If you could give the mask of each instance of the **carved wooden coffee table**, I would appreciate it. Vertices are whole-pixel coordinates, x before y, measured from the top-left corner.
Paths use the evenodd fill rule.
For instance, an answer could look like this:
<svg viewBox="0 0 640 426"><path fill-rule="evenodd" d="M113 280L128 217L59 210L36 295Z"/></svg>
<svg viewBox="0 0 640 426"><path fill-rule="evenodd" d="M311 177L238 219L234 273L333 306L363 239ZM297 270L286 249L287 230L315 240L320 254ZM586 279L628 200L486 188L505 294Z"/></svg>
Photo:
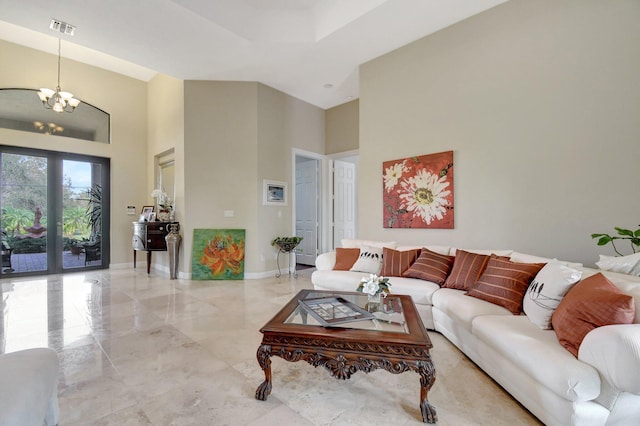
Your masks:
<svg viewBox="0 0 640 426"><path fill-rule="evenodd" d="M257 352L257 360L265 375L265 380L256 391L255 399L266 400L272 389L271 356L277 356L291 362L303 360L316 367L324 365L335 378L345 380L358 371L367 373L377 369L384 369L395 374L411 371L417 372L420 376L420 408L423 421L427 423L437 423L436 409L428 400L428 392L435 382L436 372L429 351L433 346L410 296L400 295L390 295L384 299L375 315L379 319L351 322L339 326L323 327L299 305L299 300L338 296L361 307L367 307L367 297L361 293L334 292L314 290L302 290L260 330L263 335L262 342Z"/></svg>

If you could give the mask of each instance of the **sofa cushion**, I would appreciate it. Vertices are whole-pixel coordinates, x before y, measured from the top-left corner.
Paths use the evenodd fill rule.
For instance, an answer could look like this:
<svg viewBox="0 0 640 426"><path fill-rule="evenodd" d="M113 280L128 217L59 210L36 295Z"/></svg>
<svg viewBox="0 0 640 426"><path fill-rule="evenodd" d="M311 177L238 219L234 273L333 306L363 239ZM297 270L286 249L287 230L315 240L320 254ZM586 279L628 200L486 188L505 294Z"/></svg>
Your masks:
<svg viewBox="0 0 640 426"><path fill-rule="evenodd" d="M564 265L573 268L579 268L583 266L582 263L571 262L565 261L549 258L526 254L514 251L510 256L510 260L521 263L548 263L553 260L555 260Z"/></svg>
<svg viewBox="0 0 640 426"><path fill-rule="evenodd" d="M377 275L381 271L383 259L383 247L375 247L364 245L360 248L360 253L358 258L354 265L350 269L351 271L368 273Z"/></svg>
<svg viewBox="0 0 640 426"><path fill-rule="evenodd" d="M632 296L623 293L602 274L598 273L581 281L572 288L563 299L552 317L552 325L561 344L576 357L581 343L587 333L600 326L618 324L628 324L634 322L635 312L635 307Z"/></svg>
<svg viewBox="0 0 640 426"><path fill-rule="evenodd" d="M600 269L632 275L640 276L640 252L625 256L613 256L599 255L600 259L596 264Z"/></svg>
<svg viewBox="0 0 640 426"><path fill-rule="evenodd" d="M403 251L400 251L385 247L383 250L383 261L381 275L386 277L397 276L403 276L403 273L413 264L420 253L420 249L415 249Z"/></svg>
<svg viewBox="0 0 640 426"><path fill-rule="evenodd" d="M311 278L314 288L321 290L342 291L356 291L363 274L359 272L327 270L318 270L313 272ZM392 277L388 280L391 285L390 290L392 294L401 294L411 296L415 304L426 305L431 305L433 293L440 288L437 284L430 282L411 278L397 277Z"/></svg>
<svg viewBox="0 0 640 426"><path fill-rule="evenodd" d="M464 290L470 289L481 275L485 268L489 260L490 256L481 254L473 253L462 250L456 250L455 260L451 272L444 283L443 287L448 288Z"/></svg>
<svg viewBox="0 0 640 426"><path fill-rule="evenodd" d="M561 397L571 401L588 401L597 397L600 392L600 376L595 368L572 357L557 341L555 334L552 330L543 330L531 323L525 316L480 316L473 320L472 331L475 336L494 349L537 381L545 386Z"/></svg>
<svg viewBox="0 0 640 426"><path fill-rule="evenodd" d="M566 293L579 281L582 275L581 271L571 268L563 264L556 260L550 260L540 271L533 280L526 292L523 301L523 310L531 322L535 324L542 329L551 329L551 318L553 313Z"/></svg>
<svg viewBox="0 0 640 426"><path fill-rule="evenodd" d="M336 248L335 251L336 255L336 259L335 264L333 268L335 270L350 270L357 260L359 256L360 252L360 248Z"/></svg>
<svg viewBox="0 0 640 426"><path fill-rule="evenodd" d="M497 305L478 299L466 296L464 291L446 288L442 288L433 294L432 300L433 306L454 320L456 323L470 331L471 330L472 322L476 317L486 315L511 316L510 312L506 309Z"/></svg>
<svg viewBox="0 0 640 426"><path fill-rule="evenodd" d="M513 250L507 249L463 249L451 248L449 255L455 256L459 250L463 250L472 253L485 255L489 256L493 254L500 256L504 256L509 257L513 252Z"/></svg>
<svg viewBox="0 0 640 426"><path fill-rule="evenodd" d="M489 260L483 273L476 283L467 293L470 296L478 298L507 308L510 312L516 315L520 313L522 309L522 304L524 295L531 281L542 268L545 264L537 263L518 263L492 255Z"/></svg>
<svg viewBox="0 0 640 426"><path fill-rule="evenodd" d="M402 276L416 278L433 282L442 285L448 276L452 268L455 257L441 254L432 251L426 248L422 248L419 256L415 261L403 274Z"/></svg>

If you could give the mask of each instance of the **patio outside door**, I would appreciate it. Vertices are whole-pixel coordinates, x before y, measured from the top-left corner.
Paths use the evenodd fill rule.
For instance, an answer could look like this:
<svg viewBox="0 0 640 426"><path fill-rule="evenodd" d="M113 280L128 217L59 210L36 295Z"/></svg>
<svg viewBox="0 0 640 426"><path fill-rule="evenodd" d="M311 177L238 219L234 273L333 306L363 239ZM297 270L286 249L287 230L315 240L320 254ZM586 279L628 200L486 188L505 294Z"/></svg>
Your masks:
<svg viewBox="0 0 640 426"><path fill-rule="evenodd" d="M2 231L2 263L1 276L9 276L58 273L64 271L80 269L92 269L108 267L108 232L108 193L109 159L11 147L0 147L0 227Z"/></svg>

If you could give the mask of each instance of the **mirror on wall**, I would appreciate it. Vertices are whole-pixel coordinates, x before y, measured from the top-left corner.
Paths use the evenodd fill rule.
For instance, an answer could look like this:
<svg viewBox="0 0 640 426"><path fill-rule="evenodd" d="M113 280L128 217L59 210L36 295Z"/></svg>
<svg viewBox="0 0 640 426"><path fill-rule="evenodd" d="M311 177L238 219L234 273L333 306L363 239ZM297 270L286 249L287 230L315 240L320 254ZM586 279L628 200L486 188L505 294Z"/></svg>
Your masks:
<svg viewBox="0 0 640 426"><path fill-rule="evenodd" d="M73 113L59 113L49 109L45 109L37 94L39 90L29 89L10 89L0 89L0 128L4 128L50 135L55 135L103 143L110 143L110 115L100 109L82 101Z"/></svg>
<svg viewBox="0 0 640 426"><path fill-rule="evenodd" d="M175 161L174 150L172 149L156 156L156 174L157 188L165 192L172 201L175 201Z"/></svg>

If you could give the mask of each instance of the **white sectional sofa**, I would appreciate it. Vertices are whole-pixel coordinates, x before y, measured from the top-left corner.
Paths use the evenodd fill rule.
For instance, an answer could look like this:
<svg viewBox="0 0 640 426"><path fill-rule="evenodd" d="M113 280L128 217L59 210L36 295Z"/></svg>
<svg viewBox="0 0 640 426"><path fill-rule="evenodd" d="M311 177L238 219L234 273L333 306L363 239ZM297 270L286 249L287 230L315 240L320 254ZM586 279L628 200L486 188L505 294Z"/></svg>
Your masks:
<svg viewBox="0 0 640 426"><path fill-rule="evenodd" d="M411 295L426 328L440 332L545 424L550 425L640 425L640 277L603 271L605 276L623 292L633 296L636 311L634 325L611 325L597 328L586 335L576 357L561 345L554 330L543 330L531 322L526 315L514 315L503 307L466 295L464 291L441 287L437 284L416 278L390 277L391 293ZM321 254L316 261L317 270L312 273L312 283L317 290L354 291L365 273L333 269L336 259L335 252ZM520 262L530 263L551 260L505 250L483 250L478 252L495 253ZM582 271L582 279L600 272L577 264L570 265ZM425 246L431 250L442 254L455 253L455 249L441 246ZM415 246L395 247L398 251L420 248Z"/></svg>

